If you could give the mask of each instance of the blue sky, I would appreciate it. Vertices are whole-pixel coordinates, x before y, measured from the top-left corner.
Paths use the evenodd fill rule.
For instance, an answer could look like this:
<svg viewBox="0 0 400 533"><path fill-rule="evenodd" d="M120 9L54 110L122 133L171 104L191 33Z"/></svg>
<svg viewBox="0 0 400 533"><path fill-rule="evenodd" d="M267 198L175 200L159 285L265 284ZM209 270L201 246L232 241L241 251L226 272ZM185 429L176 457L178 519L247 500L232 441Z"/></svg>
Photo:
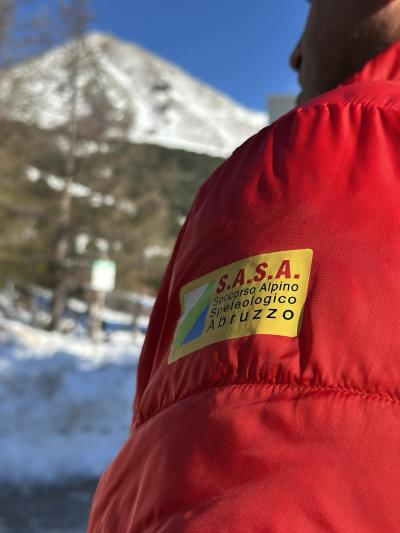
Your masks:
<svg viewBox="0 0 400 533"><path fill-rule="evenodd" d="M308 4L304 0L115 0L92 0L92 7L96 17L92 27L111 33L118 37L138 44L177 64L196 77L229 95L239 102L251 108L265 110L267 95L297 93L296 75L288 67L288 57L299 36L305 20Z"/></svg>

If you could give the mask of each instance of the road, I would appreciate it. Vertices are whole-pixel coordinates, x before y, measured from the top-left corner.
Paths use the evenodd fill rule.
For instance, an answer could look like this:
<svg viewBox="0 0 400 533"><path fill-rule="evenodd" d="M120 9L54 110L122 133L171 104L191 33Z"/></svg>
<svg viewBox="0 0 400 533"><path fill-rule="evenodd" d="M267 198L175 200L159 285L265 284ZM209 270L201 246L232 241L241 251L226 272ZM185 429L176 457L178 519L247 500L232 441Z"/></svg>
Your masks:
<svg viewBox="0 0 400 533"><path fill-rule="evenodd" d="M75 481L66 485L29 487L25 488L6 486L0 486L0 533L85 533L92 498L97 484L97 480Z"/></svg>

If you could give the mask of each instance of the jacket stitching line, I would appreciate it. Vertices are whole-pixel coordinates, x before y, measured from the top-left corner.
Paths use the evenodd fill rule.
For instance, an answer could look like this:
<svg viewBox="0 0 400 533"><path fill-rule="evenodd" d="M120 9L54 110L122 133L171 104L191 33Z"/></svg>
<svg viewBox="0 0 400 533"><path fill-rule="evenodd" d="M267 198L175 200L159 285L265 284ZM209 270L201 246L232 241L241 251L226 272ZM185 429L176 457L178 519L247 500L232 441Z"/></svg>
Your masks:
<svg viewBox="0 0 400 533"><path fill-rule="evenodd" d="M245 386L274 388L277 387L283 390L288 389L296 390L301 393L314 392L323 392L338 393L347 396L358 396L370 400L380 400L396 404L400 404L400 399L397 399L387 393L375 393L338 386L320 385L304 385L289 383L265 382L254 383L250 382L240 383L225 385L198 390L189 391L187 394L176 400L167 404L162 405L160 409L141 420L134 426L136 431L142 427L153 418L162 412L194 396L203 394L207 392L225 390L230 388L232 389Z"/></svg>

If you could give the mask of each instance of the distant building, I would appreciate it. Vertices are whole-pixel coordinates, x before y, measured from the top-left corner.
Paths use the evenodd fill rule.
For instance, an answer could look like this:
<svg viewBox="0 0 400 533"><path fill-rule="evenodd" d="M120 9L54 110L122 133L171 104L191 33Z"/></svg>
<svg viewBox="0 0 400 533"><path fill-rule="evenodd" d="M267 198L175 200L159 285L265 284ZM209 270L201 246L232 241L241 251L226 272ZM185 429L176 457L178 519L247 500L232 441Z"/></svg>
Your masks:
<svg viewBox="0 0 400 533"><path fill-rule="evenodd" d="M268 97L268 111L271 123L278 119L296 106L296 96L292 95L273 95Z"/></svg>

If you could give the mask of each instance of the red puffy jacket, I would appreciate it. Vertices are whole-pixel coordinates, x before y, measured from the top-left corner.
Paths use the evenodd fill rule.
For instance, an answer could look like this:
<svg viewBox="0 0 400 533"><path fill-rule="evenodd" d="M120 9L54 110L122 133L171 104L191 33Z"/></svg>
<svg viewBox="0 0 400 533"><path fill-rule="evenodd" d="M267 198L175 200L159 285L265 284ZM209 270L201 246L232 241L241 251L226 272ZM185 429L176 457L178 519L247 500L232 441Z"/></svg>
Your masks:
<svg viewBox="0 0 400 533"><path fill-rule="evenodd" d="M400 531L400 272L400 42L375 58L348 83L301 106L249 139L202 186L178 239L155 305L139 366L131 437L103 476L94 499L89 533L313 532L370 533Z"/></svg>

